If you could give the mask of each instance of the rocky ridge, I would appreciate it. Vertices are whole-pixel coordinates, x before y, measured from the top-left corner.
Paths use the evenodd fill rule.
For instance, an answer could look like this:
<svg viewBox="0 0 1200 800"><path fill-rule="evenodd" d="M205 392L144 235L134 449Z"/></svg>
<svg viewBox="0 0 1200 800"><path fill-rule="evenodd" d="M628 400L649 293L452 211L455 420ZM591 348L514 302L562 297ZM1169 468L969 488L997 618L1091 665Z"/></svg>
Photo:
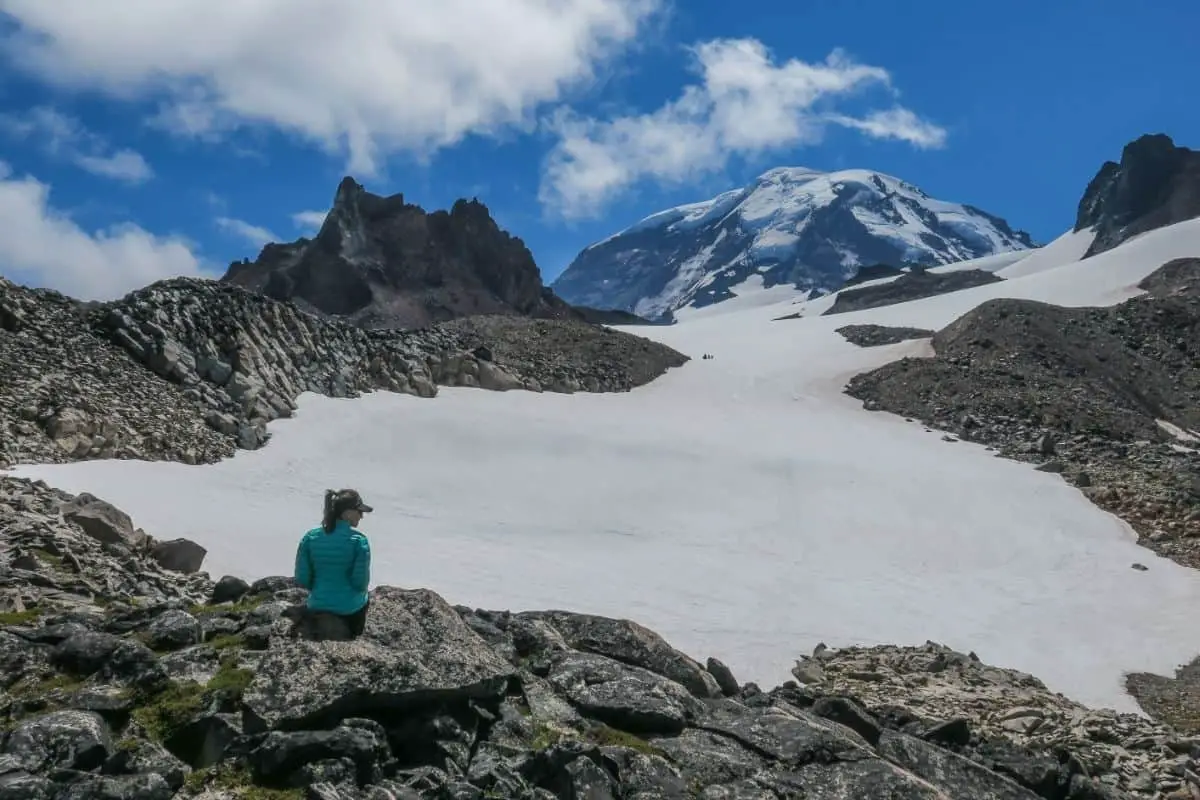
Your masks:
<svg viewBox="0 0 1200 800"><path fill-rule="evenodd" d="M225 283L183 278L159 282L108 304L84 304L50 291L27 289L0 279L0 431L4 432L0 461L65 461L86 458L140 458L209 463L231 455L237 447L255 449L268 441L267 422L293 414L296 399L303 391L348 398L365 391L384 390L433 397L439 385L538 391L628 391L688 359L663 345L580 321L514 318L411 331L371 330L306 313L294 306ZM551 343L571 346L552 358L547 354Z"/></svg>
<svg viewBox="0 0 1200 800"><path fill-rule="evenodd" d="M905 358L851 379L845 390L870 409L893 412L997 449L1000 455L1034 463L1043 471L1059 473L1099 505L1127 521L1151 550L1185 565L1200 568L1200 437L1193 432L1200 430L1200 259L1179 259L1166 264L1139 284L1147 293L1110 308L1063 308L1025 300L995 300L982 304L933 336L934 358Z"/></svg>
<svg viewBox="0 0 1200 800"><path fill-rule="evenodd" d="M835 330L848 341L861 347L874 347L900 343L907 340L930 338L934 335L933 331L918 328L906 327L883 326L874 324L858 324L844 326Z"/></svg>
<svg viewBox="0 0 1200 800"><path fill-rule="evenodd" d="M856 287L839 291L833 304L823 314L828 315L846 313L897 304L1002 281L1003 279L993 273L983 270L961 270L952 272L938 273L927 271L903 272L898 278L884 283Z"/></svg>
<svg viewBox="0 0 1200 800"><path fill-rule="evenodd" d="M222 280L256 291L278 300L293 301L318 314L335 316L367 328L418 328L464 316L502 313L564 319L574 317L571 307L543 285L539 269L524 242L499 228L482 202L460 199L447 211L428 212L397 194L385 197L371 193L349 176L339 183L332 206L315 238L284 244L267 244L255 260L232 263Z"/></svg>
<svg viewBox="0 0 1200 800"><path fill-rule="evenodd" d="M1200 216L1200 152L1175 145L1171 138L1163 134L1142 136L1126 145L1118 162L1105 162L1087 187L1079 203L1074 231L1096 228L1096 236L1086 253L1085 258L1106 251L1139 234Z"/></svg>
<svg viewBox="0 0 1200 800"><path fill-rule="evenodd" d="M740 682L715 658L701 664L634 622L559 611L510 613L451 606L431 591L378 587L363 638L347 642L314 642L290 637L292 611L305 595L286 578L210 580L194 559L168 571L153 554L163 550L104 501L67 495L40 483L0 477L0 691L0 798L194 800L400 800L404 798L706 798L762 798L986 800L1200 797L1199 743L1145 718L1087 711L1048 691L1034 679L934 645L818 651L796 664L796 681L768 691Z"/></svg>

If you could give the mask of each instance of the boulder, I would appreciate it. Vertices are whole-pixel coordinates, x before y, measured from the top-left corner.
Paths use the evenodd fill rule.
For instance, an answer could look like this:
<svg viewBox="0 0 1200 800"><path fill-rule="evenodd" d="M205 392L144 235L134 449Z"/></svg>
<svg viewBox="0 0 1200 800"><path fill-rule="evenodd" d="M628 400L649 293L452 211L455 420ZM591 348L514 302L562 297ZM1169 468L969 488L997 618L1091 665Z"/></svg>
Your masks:
<svg viewBox="0 0 1200 800"><path fill-rule="evenodd" d="M298 640L273 641L244 696L248 731L272 729L289 730L358 716L369 717L386 710L392 711L437 702L500 697L516 672L464 623L459 615L440 597L431 591L381 587L373 593L364 635L352 641L317 642Z"/></svg>
<svg viewBox="0 0 1200 800"><path fill-rule="evenodd" d="M520 618L543 620L555 628L570 647L581 651L599 654L630 665L640 667L673 680L687 688L695 697L708 698L721 696L721 690L715 679L696 661L672 647L656 633L632 621L561 611L529 612L516 615Z"/></svg>
<svg viewBox="0 0 1200 800"><path fill-rule="evenodd" d="M103 764L112 751L112 739L107 723L97 713L62 709L20 722L4 740L3 753L13 757L20 767L32 774L58 768L84 771L93 769Z"/></svg>
<svg viewBox="0 0 1200 800"><path fill-rule="evenodd" d="M950 751L939 748L932 744L901 733L884 731L879 743L879 752L897 765L925 780L947 788L953 797L968 797L979 800L1035 800L1038 795L1003 776Z"/></svg>
<svg viewBox="0 0 1200 800"><path fill-rule="evenodd" d="M740 692L740 687L731 670L727 665L714 657L709 657L705 665L706 669L716 681L723 695L728 697L736 695Z"/></svg>
<svg viewBox="0 0 1200 800"><path fill-rule="evenodd" d="M145 534L135 530L130 517L118 508L87 493L83 493L61 506L61 513L66 520L75 524L88 536L105 544L120 545L134 549L138 549L147 542Z"/></svg>
<svg viewBox="0 0 1200 800"><path fill-rule="evenodd" d="M114 776L88 775L62 788L56 796L56 800L170 800L175 794L168 782L159 774L147 774Z"/></svg>
<svg viewBox="0 0 1200 800"><path fill-rule="evenodd" d="M200 570L207 551L204 547L188 539L179 538L157 543L151 550L150 555L162 568L192 575Z"/></svg>
<svg viewBox="0 0 1200 800"><path fill-rule="evenodd" d="M211 602L215 604L238 601L250 592L251 586L244 580L234 576L226 575L219 579L214 586L211 596Z"/></svg>
<svg viewBox="0 0 1200 800"><path fill-rule="evenodd" d="M585 716L604 722L618 729L645 734L679 734L693 717L703 712L703 705L682 686L669 679L645 669L629 666L600 655L581 653L568 653L556 659L547 678L550 684Z"/></svg>
<svg viewBox="0 0 1200 800"><path fill-rule="evenodd" d="M198 620L190 614L181 610L173 609L164 612L153 620L146 628L145 637L148 645L157 650L174 650L198 643L202 638L202 627Z"/></svg>

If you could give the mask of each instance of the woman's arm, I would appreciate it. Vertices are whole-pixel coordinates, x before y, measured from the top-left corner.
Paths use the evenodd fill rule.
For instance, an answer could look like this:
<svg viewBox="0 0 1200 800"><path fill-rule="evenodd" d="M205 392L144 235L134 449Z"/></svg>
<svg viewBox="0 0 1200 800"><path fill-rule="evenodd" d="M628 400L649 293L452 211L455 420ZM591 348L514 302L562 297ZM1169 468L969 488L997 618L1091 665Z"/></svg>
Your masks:
<svg viewBox="0 0 1200 800"><path fill-rule="evenodd" d="M365 536L358 535L353 538L357 549L350 577L351 585L358 591L364 592L368 590L370 579L371 554L369 542Z"/></svg>
<svg viewBox="0 0 1200 800"><path fill-rule="evenodd" d="M294 572L294 577L298 585L302 588L312 590L313 576L312 565L308 547L308 537L304 536L301 540L298 546L296 554Z"/></svg>

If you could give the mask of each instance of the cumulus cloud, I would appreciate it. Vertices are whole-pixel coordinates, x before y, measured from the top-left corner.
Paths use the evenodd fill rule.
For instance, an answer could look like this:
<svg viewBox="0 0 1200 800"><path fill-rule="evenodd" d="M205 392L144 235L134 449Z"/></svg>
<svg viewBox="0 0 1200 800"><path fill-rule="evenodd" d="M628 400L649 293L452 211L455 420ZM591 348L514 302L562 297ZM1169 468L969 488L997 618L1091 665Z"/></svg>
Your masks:
<svg viewBox="0 0 1200 800"><path fill-rule="evenodd" d="M0 130L13 137L33 140L50 156L63 159L92 174L130 183L141 183L153 177L153 171L141 154L127 148L113 149L103 137L85 128L80 121L55 109L43 106L34 108L22 113L7 113L0 115Z"/></svg>
<svg viewBox="0 0 1200 800"><path fill-rule="evenodd" d="M595 215L622 193L643 179L676 185L724 168L735 156L752 157L774 150L818 143L830 125L852 128L874 138L901 139L921 148L942 146L946 131L899 106L874 111L862 118L833 111L834 103L875 86L895 98L890 75L884 68L860 64L836 50L819 64L794 59L778 64L763 43L753 39L725 39L703 43L691 49L699 81L685 87L678 97L652 112L602 120L560 111L549 125L559 138L546 163L540 190L541 201L552 211L567 218Z"/></svg>
<svg viewBox="0 0 1200 800"><path fill-rule="evenodd" d="M318 232L323 224L328 212L326 211L307 210L294 213L290 216L295 226L305 232L314 234Z"/></svg>
<svg viewBox="0 0 1200 800"><path fill-rule="evenodd" d="M258 226L239 219L223 216L215 218L215 223L218 228L239 238L256 247L261 247L268 243L281 241L280 237L264 227Z"/></svg>
<svg viewBox="0 0 1200 800"><path fill-rule="evenodd" d="M562 100L568 92L594 78L599 67L633 40L660 0L439 0L365 0L337 4L319 0L122 0L119 13L93 0L0 0L0 11L16 23L2 44L13 65L63 86L99 90L117 97L161 101L160 121L178 131L204 136L255 123L266 124L305 136L333 152L347 153L351 171L371 174L389 152L402 149L424 153L455 143L469 135L529 125L536 108Z"/></svg>
<svg viewBox="0 0 1200 800"><path fill-rule="evenodd" d="M159 237L133 224L114 226L105 230L87 231L65 213L50 205L50 187L30 176L16 177L6 163L0 162L0 263L6 277L24 284L56 289L76 298L91 300L115 299L132 290L164 278L183 275L195 276L210 273L214 269L194 254L189 243L177 236Z"/></svg>

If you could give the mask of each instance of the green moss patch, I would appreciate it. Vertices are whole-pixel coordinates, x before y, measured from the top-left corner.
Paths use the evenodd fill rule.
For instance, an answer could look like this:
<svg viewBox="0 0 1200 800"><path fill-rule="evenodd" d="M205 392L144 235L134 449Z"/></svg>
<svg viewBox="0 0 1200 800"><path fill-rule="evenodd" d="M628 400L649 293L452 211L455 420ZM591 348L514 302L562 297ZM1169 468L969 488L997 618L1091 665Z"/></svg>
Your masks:
<svg viewBox="0 0 1200 800"><path fill-rule="evenodd" d="M33 552L38 559L47 564L57 567L63 565L63 558L45 549L40 548L36 548Z"/></svg>
<svg viewBox="0 0 1200 800"><path fill-rule="evenodd" d="M173 682L155 694L139 698L137 706L132 713L132 717L146 732L149 737L160 742L164 741L189 722L202 710L205 691L204 687L197 682Z"/></svg>
<svg viewBox="0 0 1200 800"><path fill-rule="evenodd" d="M193 681L183 682L172 682L158 692L138 699L132 716L146 731L150 737L161 742L168 738L194 718L205 706L207 700L214 692L229 692L238 700L253 678L253 671L238 667L235 654L222 659L218 670L205 685Z"/></svg>
<svg viewBox="0 0 1200 800"><path fill-rule="evenodd" d="M0 626L14 626L27 624L37 620L43 613L42 609L36 608L23 611L0 613Z"/></svg>
<svg viewBox="0 0 1200 800"><path fill-rule="evenodd" d="M237 602L216 604L197 604L190 607L189 611L194 615L210 613L221 613L242 614L250 612L263 604L266 598L262 596L245 597Z"/></svg>
<svg viewBox="0 0 1200 800"><path fill-rule="evenodd" d="M665 757L664 752L654 746L649 742L635 735L601 723L590 724L584 731L576 731L562 728L543 723L536 723L534 729L534 735L529 747L535 750L544 750L569 740L586 742L601 747L623 747L645 754Z"/></svg>
<svg viewBox="0 0 1200 800"><path fill-rule="evenodd" d="M214 637L207 642L208 646L218 651L245 648L245 638L239 634L223 634Z"/></svg>
<svg viewBox="0 0 1200 800"><path fill-rule="evenodd" d="M218 766L207 769L192 771L185 780L185 788L193 792L199 792L207 789L227 793L231 796L240 800L302 800L305 796L304 790L298 788L278 789L263 787L254 784L250 775L244 770Z"/></svg>
<svg viewBox="0 0 1200 800"><path fill-rule="evenodd" d="M664 756L663 752L645 740L633 734L603 724L599 724L587 732L587 739L601 746L623 747L637 751L647 755Z"/></svg>

